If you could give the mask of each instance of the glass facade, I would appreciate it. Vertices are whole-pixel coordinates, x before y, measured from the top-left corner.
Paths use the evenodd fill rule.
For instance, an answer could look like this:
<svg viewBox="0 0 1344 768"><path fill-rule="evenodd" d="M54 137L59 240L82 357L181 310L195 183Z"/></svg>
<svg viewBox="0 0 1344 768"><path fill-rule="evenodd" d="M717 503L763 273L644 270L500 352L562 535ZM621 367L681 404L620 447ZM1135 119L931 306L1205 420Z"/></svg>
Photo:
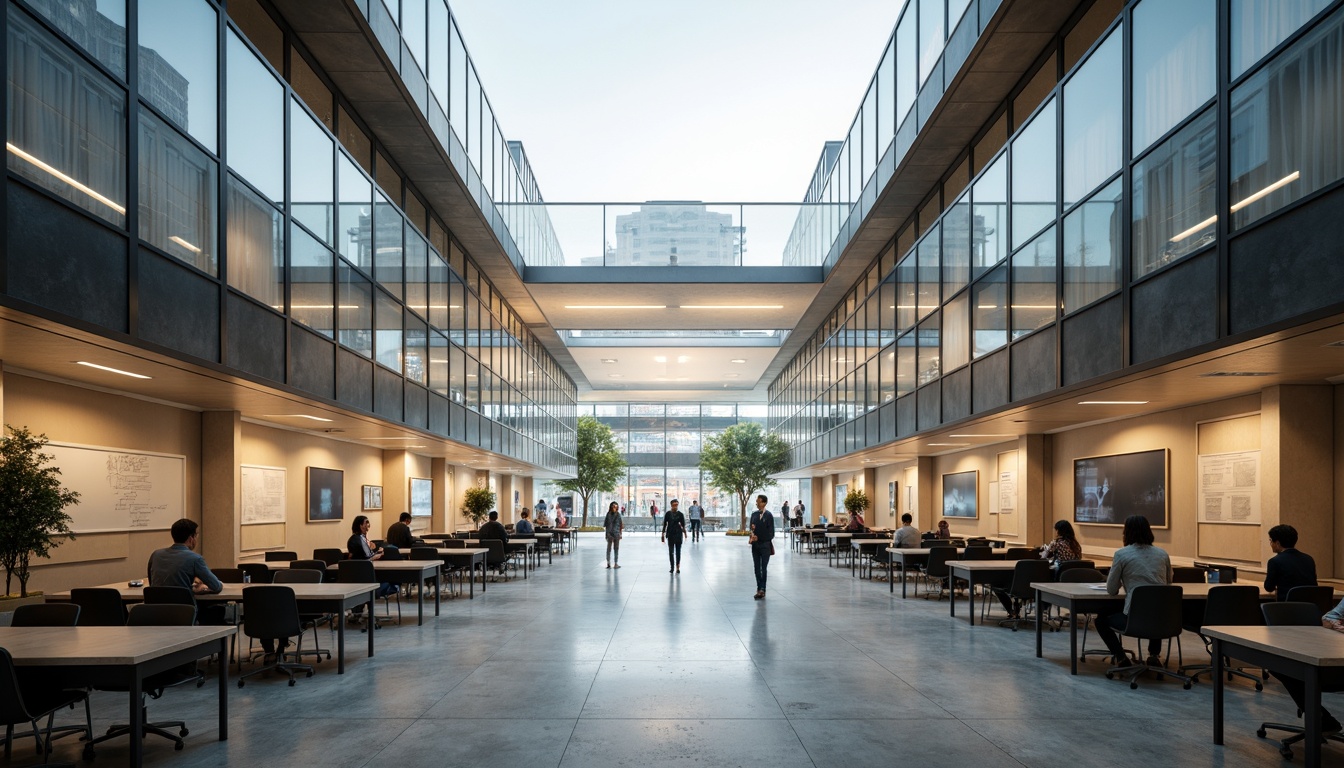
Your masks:
<svg viewBox="0 0 1344 768"><path fill-rule="evenodd" d="M975 386L983 386L976 364L1073 318L1217 244L1220 214L1228 215L1227 227L1236 232L1344 179L1344 152L1338 139L1344 81L1344 8L1329 3L1234 0L1228 6L1208 0L1176 4L1138 0L1108 23L1092 19L1092 43L1053 87L1036 90L1038 102L1011 101L1008 124L1021 126L1002 143L987 142L987 156L973 155L969 197L960 181L927 199L895 235L896 253L882 252L770 386L771 425L794 446L793 465L805 466L972 415L979 405L951 406L944 377L961 376L969 365ZM1229 49L1233 67L1229 82L1228 178L1219 178L1217 55ZM852 345L850 329L860 320L868 327L893 329L870 344ZM908 6L895 34L896 60L900 62L902 34L911 10ZM1059 387L1065 374L1056 371L1035 393ZM1066 42L1044 61L1051 67L1068 52ZM1218 210L1219 185L1228 190L1228 209ZM1219 12L1231 12L1230 24L1218 24ZM836 368L838 359L854 360L854 367ZM901 71L898 66L895 85L900 103ZM1028 72L1032 90L1043 80ZM864 418L876 404L876 420Z"/></svg>

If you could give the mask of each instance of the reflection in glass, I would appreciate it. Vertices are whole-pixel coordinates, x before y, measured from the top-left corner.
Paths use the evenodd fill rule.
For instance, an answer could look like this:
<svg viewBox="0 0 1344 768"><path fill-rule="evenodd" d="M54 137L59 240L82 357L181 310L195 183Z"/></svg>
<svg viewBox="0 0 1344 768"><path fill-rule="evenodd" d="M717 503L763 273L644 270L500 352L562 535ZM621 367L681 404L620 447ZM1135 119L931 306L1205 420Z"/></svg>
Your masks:
<svg viewBox="0 0 1344 768"><path fill-rule="evenodd" d="M279 210L231 176L228 179L228 213L226 238L228 259L226 273L230 285L279 311L284 312L284 257L283 218Z"/></svg>
<svg viewBox="0 0 1344 768"><path fill-rule="evenodd" d="M940 352L940 318L936 312L920 324L917 330L917 385L922 386L938 379L941 375Z"/></svg>
<svg viewBox="0 0 1344 768"><path fill-rule="evenodd" d="M465 344L465 302L466 294L465 287L460 278L455 274L451 274L448 287L449 294L448 301L448 324L446 328L449 332L450 339L460 345Z"/></svg>
<svg viewBox="0 0 1344 768"><path fill-rule="evenodd" d="M466 52L456 20L452 20L452 31L450 39L449 86L450 110L449 119L458 139L464 146L467 138L465 128L467 116L466 79Z"/></svg>
<svg viewBox="0 0 1344 768"><path fill-rule="evenodd" d="M1231 75L1234 80L1319 12L1330 4L1331 0L1231 0Z"/></svg>
<svg viewBox="0 0 1344 768"><path fill-rule="evenodd" d="M917 337L917 332L911 332L900 338L896 346L896 393L897 397L908 394L914 391L918 379L915 341Z"/></svg>
<svg viewBox="0 0 1344 768"><path fill-rule="evenodd" d="M1122 149L1122 28L1117 28L1109 36L1076 71L1064 87L1064 202L1066 208L1086 196L1091 190L1120 168Z"/></svg>
<svg viewBox="0 0 1344 768"><path fill-rule="evenodd" d="M126 5L125 0L53 0L28 0L27 5L46 18L52 25L71 38L73 42L95 57L115 75L124 79L126 75ZM11 23L17 14L10 13Z"/></svg>
<svg viewBox="0 0 1344 768"><path fill-rule="evenodd" d="M290 289L291 297L290 314L296 320L328 338L334 338L333 275L333 257L330 251L304 230L292 224L290 230Z"/></svg>
<svg viewBox="0 0 1344 768"><path fill-rule="evenodd" d="M193 144L147 111L142 111L140 118L140 237L171 255L212 275L217 275L216 243L217 165Z"/></svg>
<svg viewBox="0 0 1344 768"><path fill-rule="evenodd" d="M945 40L944 0L919 0L919 82L921 86L925 83L941 55Z"/></svg>
<svg viewBox="0 0 1344 768"><path fill-rule="evenodd" d="M1185 0L1175 3L1165 0L1145 0L1133 10L1132 34L1133 42L1133 128L1132 139L1133 153L1137 155L1214 95L1216 75L1215 49L1216 27L1216 0Z"/></svg>
<svg viewBox="0 0 1344 768"><path fill-rule="evenodd" d="M894 36L889 43L878 69L877 78L878 103L876 129L876 157L880 160L893 138L895 131L895 62L896 56Z"/></svg>
<svg viewBox="0 0 1344 768"><path fill-rule="evenodd" d="M889 276L880 286L877 296L869 299L870 303L877 312L879 317L878 343L884 345L894 340L897 330L894 324L896 317L897 285L894 274Z"/></svg>
<svg viewBox="0 0 1344 768"><path fill-rule="evenodd" d="M405 375L408 380L424 385L428 385L430 360L427 347L429 334L427 322L408 314L405 318L406 325L405 348Z"/></svg>
<svg viewBox="0 0 1344 768"><path fill-rule="evenodd" d="M893 345L884 348L877 358L879 369L879 384L878 399L881 404L894 400L896 396L896 349Z"/></svg>
<svg viewBox="0 0 1344 768"><path fill-rule="evenodd" d="M1231 95L1231 207L1233 227L1240 228L1344 177L1344 148L1339 141L1340 117L1344 107L1344 13L1336 13L1237 87Z"/></svg>
<svg viewBox="0 0 1344 768"><path fill-rule="evenodd" d="M480 378L481 368L479 362L468 354L465 359L466 373L463 387L466 407L474 411L479 411L481 406L480 387Z"/></svg>
<svg viewBox="0 0 1344 768"><path fill-rule="evenodd" d="M1133 215L1133 277L1138 278L1214 241L1216 218L1215 210L1216 138L1214 109L1208 111L1134 165L1131 206Z"/></svg>
<svg viewBox="0 0 1344 768"><path fill-rule="evenodd" d="M948 302L943 311L942 324L943 337L942 368L944 372L955 370L966 364L969 360L970 319L969 314L969 292L964 292Z"/></svg>
<svg viewBox="0 0 1344 768"><path fill-rule="evenodd" d="M1007 153L1002 153L996 161L985 170L974 186L973 194L974 206L971 224L972 262L972 277L977 277L1007 256L1008 205L1007 184Z"/></svg>
<svg viewBox="0 0 1344 768"><path fill-rule="evenodd" d="M1007 290L1008 268L1004 266L991 272L972 287L972 305L973 357L978 358L1004 346L1008 339L1008 321Z"/></svg>
<svg viewBox="0 0 1344 768"><path fill-rule="evenodd" d="M1056 284L1057 280L1055 230L1053 225L1012 257L1013 301L1012 308L1013 340L1054 322L1056 313Z"/></svg>
<svg viewBox="0 0 1344 768"><path fill-rule="evenodd" d="M391 297L378 290L375 294L375 353L377 362L400 373L402 369L403 318L401 306Z"/></svg>
<svg viewBox="0 0 1344 768"><path fill-rule="evenodd" d="M459 404L465 404L465 365L466 357L461 347L454 344L449 347L449 399Z"/></svg>
<svg viewBox="0 0 1344 768"><path fill-rule="evenodd" d="M971 275L971 217L970 194L966 193L948 209L942 220L942 295L950 296L969 282Z"/></svg>
<svg viewBox="0 0 1344 768"><path fill-rule="evenodd" d="M337 152L340 208L337 241L341 255L362 269L372 272L371 237L372 184L350 158L342 152Z"/></svg>
<svg viewBox="0 0 1344 768"><path fill-rule="evenodd" d="M936 223L917 246L918 262L918 275L919 281L917 307L918 317L922 318L937 308L940 302L939 277L940 227Z"/></svg>
<svg viewBox="0 0 1344 768"><path fill-rule="evenodd" d="M342 259L338 266L339 280L338 313L338 339L341 344L366 357L373 357L373 327L372 288L370 282L356 271Z"/></svg>
<svg viewBox="0 0 1344 768"><path fill-rule="evenodd" d="M1021 131L1012 144L1013 161L1012 176L1012 214L1013 248L1017 247L1031 239L1041 228L1054 222L1057 205L1056 101L1052 98L1037 114L1029 125Z"/></svg>
<svg viewBox="0 0 1344 768"><path fill-rule="evenodd" d="M27 19L26 15L11 7L7 34L9 91L7 118L7 165L10 171L119 227L126 227L126 98L121 90Z"/></svg>
<svg viewBox="0 0 1344 768"><path fill-rule="evenodd" d="M399 211L382 193L377 193L375 199L375 209L374 218L375 234L374 243L375 279L386 289L399 299L403 297L403 234L404 222Z"/></svg>
<svg viewBox="0 0 1344 768"><path fill-rule="evenodd" d="M273 201L284 202L284 87L231 29L228 35L227 149L226 154L228 165Z"/></svg>
<svg viewBox="0 0 1344 768"><path fill-rule="evenodd" d="M1121 180L1117 179L1064 218L1064 312L1068 314L1114 292L1120 285L1122 224L1120 220Z"/></svg>
<svg viewBox="0 0 1344 768"><path fill-rule="evenodd" d="M330 137L299 103L295 98L291 103L291 160L293 172L291 176L291 215L325 242L331 245L334 223L334 187L333 142Z"/></svg>
<svg viewBox="0 0 1344 768"><path fill-rule="evenodd" d="M918 74L918 48L916 26L916 14L914 4L907 2L905 11L897 27L896 36L897 53L896 68L896 124L899 129L915 100L917 94Z"/></svg>
<svg viewBox="0 0 1344 768"><path fill-rule="evenodd" d="M211 152L216 151L217 117L217 13L205 0L141 0L138 7L139 77L140 95L165 117L185 130Z"/></svg>
<svg viewBox="0 0 1344 768"><path fill-rule="evenodd" d="M917 263L917 257L916 253L910 253L898 263L896 270L897 281L896 312L896 328L898 333L911 329L916 321L918 280Z"/></svg>
<svg viewBox="0 0 1344 768"><path fill-rule="evenodd" d="M429 373L428 377L431 390L442 396L451 398L453 394L452 390L449 363L449 351L451 346L444 335L436 331L430 330L428 338Z"/></svg>

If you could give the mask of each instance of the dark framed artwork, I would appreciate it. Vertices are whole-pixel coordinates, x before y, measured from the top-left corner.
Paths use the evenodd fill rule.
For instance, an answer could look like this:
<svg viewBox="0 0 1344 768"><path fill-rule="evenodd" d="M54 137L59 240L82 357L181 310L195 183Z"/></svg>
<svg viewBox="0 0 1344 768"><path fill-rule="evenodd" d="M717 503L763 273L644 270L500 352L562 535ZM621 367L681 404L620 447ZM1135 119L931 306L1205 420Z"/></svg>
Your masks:
<svg viewBox="0 0 1344 768"><path fill-rule="evenodd" d="M313 467L308 467L307 484L308 522L322 522L339 521L343 519L343 471L339 470Z"/></svg>
<svg viewBox="0 0 1344 768"><path fill-rule="evenodd" d="M413 517L430 517L432 513L432 494L433 484L431 479L411 478L409 482L410 500L410 512Z"/></svg>
<svg viewBox="0 0 1344 768"><path fill-rule="evenodd" d="M379 485L362 485L362 509L365 511L373 511L382 510L383 507L382 498L383 487Z"/></svg>
<svg viewBox="0 0 1344 768"><path fill-rule="evenodd" d="M942 475L943 487L943 517L978 518L978 471L971 470L962 472Z"/></svg>
<svg viewBox="0 0 1344 768"><path fill-rule="evenodd" d="M1167 490L1169 479L1167 449L1158 449L1141 452L1074 459L1074 522L1082 524L1107 525L1123 525L1125 519L1132 515L1144 515L1153 528L1168 528Z"/></svg>

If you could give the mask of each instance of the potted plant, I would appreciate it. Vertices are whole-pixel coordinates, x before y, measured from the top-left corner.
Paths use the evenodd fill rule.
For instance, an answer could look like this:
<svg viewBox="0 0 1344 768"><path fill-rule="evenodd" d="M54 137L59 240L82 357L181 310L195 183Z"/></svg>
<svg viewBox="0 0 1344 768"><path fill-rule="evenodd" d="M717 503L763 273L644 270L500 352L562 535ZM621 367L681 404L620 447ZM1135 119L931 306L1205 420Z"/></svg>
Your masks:
<svg viewBox="0 0 1344 768"><path fill-rule="evenodd" d="M487 519L489 511L495 507L497 494L487 488L478 486L469 488L465 492L463 501L462 514L478 528Z"/></svg>
<svg viewBox="0 0 1344 768"><path fill-rule="evenodd" d="M45 435L34 436L27 428L6 427L9 434L0 438L0 563L4 566L6 579L5 599L23 599L29 597L27 586L30 576L30 562L33 557L45 558L66 538L75 538L69 527L71 519L64 509L78 502L79 494L62 486L59 467L45 466L53 458L41 451L48 441ZM12 595L13 582L17 577L19 592ZM12 609L13 604L0 604Z"/></svg>
<svg viewBox="0 0 1344 768"><path fill-rule="evenodd" d="M870 500L862 488L854 488L848 492L844 500L844 505L846 510L852 518L857 515L862 519L862 513L866 511L870 505Z"/></svg>

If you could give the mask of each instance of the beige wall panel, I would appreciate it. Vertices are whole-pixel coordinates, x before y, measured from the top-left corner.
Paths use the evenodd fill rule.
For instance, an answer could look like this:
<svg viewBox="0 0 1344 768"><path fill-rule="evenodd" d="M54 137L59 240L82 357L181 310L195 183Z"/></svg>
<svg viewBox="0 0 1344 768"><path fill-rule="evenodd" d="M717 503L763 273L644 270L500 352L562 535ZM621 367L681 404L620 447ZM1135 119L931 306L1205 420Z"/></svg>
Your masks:
<svg viewBox="0 0 1344 768"><path fill-rule="evenodd" d="M1198 425L1198 454L1204 455L1255 450L1260 450L1262 442L1261 426L1261 417L1258 412L1232 418L1206 422Z"/></svg>
<svg viewBox="0 0 1344 768"><path fill-rule="evenodd" d="M1259 564L1262 526L1250 525L1198 524L1199 545L1197 556L1202 559L1228 560Z"/></svg>
<svg viewBox="0 0 1344 768"><path fill-rule="evenodd" d="M254 550L280 549L290 549L286 545L286 524L263 524L240 526L240 545L244 556L255 556L259 554ZM302 559L306 559L311 555L311 551L299 553ZM218 567L226 567L221 563Z"/></svg>

